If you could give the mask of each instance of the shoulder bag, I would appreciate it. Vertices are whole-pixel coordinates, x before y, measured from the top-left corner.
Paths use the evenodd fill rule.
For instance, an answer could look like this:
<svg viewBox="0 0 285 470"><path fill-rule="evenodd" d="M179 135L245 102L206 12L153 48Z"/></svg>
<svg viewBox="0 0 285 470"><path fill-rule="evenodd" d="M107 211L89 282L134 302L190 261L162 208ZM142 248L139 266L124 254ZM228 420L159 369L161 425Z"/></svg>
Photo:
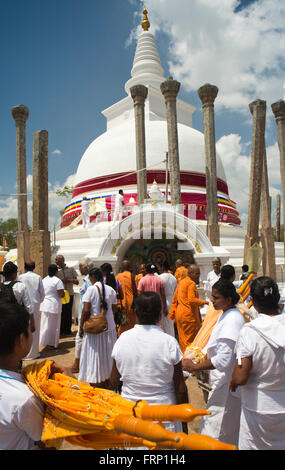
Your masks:
<svg viewBox="0 0 285 470"><path fill-rule="evenodd" d="M96 316L94 315L90 315L90 317L84 323L83 329L85 333L98 334L108 330L108 322L107 322L105 309L103 305L103 300L98 286L95 287L97 287L100 299L100 303L101 307L100 314Z"/></svg>

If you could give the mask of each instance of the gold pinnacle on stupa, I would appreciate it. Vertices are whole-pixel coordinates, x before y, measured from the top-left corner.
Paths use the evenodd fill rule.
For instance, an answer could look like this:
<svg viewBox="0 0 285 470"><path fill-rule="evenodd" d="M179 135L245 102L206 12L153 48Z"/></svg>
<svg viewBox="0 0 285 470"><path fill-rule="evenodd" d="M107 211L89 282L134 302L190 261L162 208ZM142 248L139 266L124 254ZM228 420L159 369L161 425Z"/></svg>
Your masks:
<svg viewBox="0 0 285 470"><path fill-rule="evenodd" d="M142 27L144 31L148 31L150 27L150 25L147 14L148 14L148 12L146 8L147 7L144 7L143 14L143 16Z"/></svg>

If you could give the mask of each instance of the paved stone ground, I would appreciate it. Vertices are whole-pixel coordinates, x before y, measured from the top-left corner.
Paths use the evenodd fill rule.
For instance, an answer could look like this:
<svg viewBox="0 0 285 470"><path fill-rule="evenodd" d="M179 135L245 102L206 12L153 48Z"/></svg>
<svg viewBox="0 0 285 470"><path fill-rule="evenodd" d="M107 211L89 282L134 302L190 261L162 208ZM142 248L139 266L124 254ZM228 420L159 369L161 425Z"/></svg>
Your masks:
<svg viewBox="0 0 285 470"><path fill-rule="evenodd" d="M33 362L40 362L44 359L50 359L55 361L62 366L71 366L74 359L74 345L77 326L73 325L72 330L74 335L60 339L58 348L54 351L46 348L41 348L41 358L34 361L24 361L23 366L30 364ZM189 398L189 402L195 407L199 409L205 409L205 403L202 391L201 391L194 376L186 381ZM199 432L199 429L201 418L196 418L193 422L188 424L189 433L194 433ZM61 450L86 450L85 448L72 446L64 441ZM78 374L74 374L76 378Z"/></svg>

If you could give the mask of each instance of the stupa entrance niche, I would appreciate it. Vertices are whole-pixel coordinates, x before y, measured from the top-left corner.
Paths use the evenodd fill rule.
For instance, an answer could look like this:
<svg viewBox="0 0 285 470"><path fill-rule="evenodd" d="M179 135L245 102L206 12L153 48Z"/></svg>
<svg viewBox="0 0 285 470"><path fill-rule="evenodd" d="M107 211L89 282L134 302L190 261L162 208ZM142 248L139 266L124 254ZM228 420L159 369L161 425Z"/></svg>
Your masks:
<svg viewBox="0 0 285 470"><path fill-rule="evenodd" d="M194 263L194 252L188 249L184 250L179 249L179 239L168 239L165 237L159 240L158 239L144 240L135 240L128 250L125 252L124 258L130 261L132 268L137 269L140 264L152 263L158 266L161 262L167 261L171 267L174 267L175 262L179 257L186 263Z"/></svg>

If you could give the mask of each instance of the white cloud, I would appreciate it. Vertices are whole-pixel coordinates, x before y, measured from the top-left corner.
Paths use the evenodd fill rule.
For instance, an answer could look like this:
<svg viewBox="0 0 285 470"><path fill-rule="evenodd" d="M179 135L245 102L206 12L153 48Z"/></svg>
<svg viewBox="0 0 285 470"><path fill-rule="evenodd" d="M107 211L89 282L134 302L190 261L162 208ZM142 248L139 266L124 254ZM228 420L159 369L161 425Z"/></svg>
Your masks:
<svg viewBox="0 0 285 470"><path fill-rule="evenodd" d="M52 151L52 154L55 155L62 155L62 151L58 149L54 149L56 150Z"/></svg>
<svg viewBox="0 0 285 470"><path fill-rule="evenodd" d="M247 215L249 199L250 168L251 162L250 147L247 155L243 151L241 141L241 136L235 134L231 134L222 137L218 140L216 145L217 151L221 158L223 163L227 179L231 199L237 203L237 208L240 213L240 217L243 225L246 226L247 222ZM275 144L266 148L269 185L269 192L272 197L272 215L274 218L274 211L276 195L281 193L280 182L280 161L278 145L276 142Z"/></svg>
<svg viewBox="0 0 285 470"><path fill-rule="evenodd" d="M259 0L238 13L234 12L239 2L235 0L181 0L177 2L171 0L145 0L152 28L152 32L159 28L170 35L169 66L171 74L182 83L185 89L189 91L197 90L200 86L207 82L213 83L219 87L219 94L215 102L217 109L224 107L234 110L248 113L248 103L258 97L271 103L283 97L284 74L285 26L285 11L283 3L275 0Z"/></svg>

